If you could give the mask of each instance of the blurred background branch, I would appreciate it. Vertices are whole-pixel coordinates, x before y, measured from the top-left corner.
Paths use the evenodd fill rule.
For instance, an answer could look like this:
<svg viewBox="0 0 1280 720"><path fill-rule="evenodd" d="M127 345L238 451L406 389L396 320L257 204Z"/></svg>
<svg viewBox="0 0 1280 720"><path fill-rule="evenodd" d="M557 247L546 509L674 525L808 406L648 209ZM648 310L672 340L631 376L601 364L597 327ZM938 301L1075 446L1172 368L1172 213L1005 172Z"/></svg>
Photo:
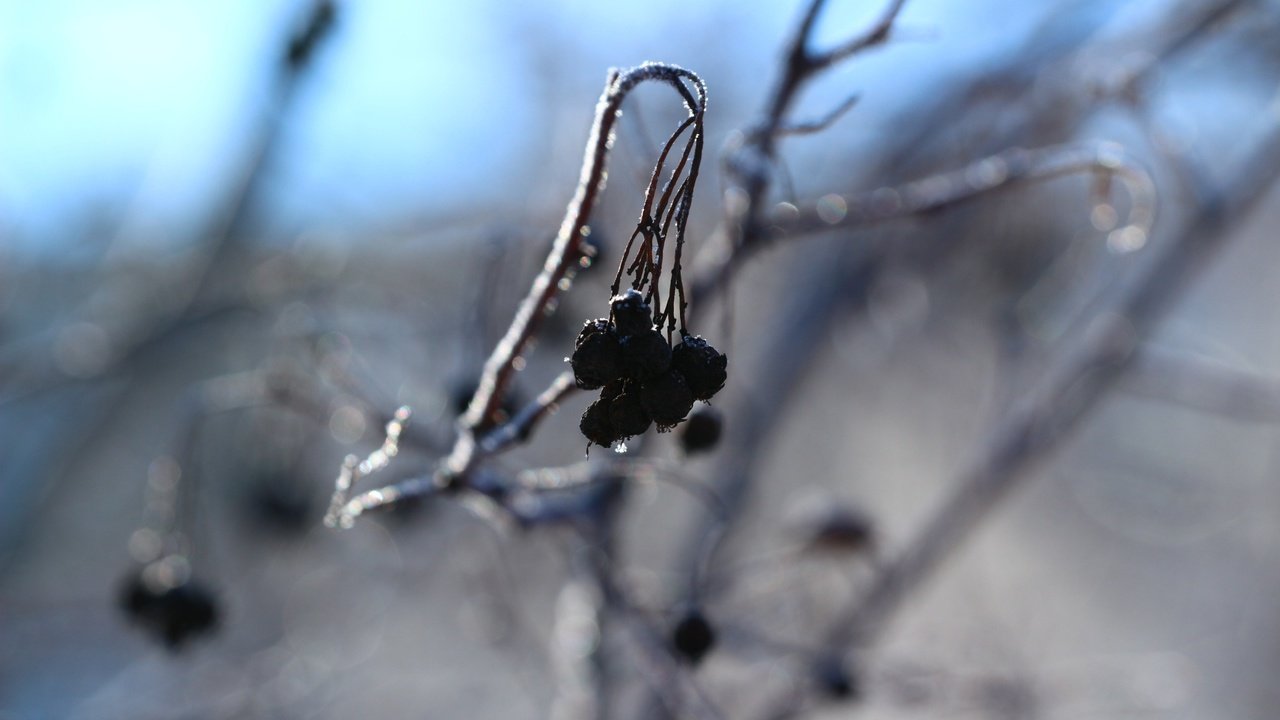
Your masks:
<svg viewBox="0 0 1280 720"><path fill-rule="evenodd" d="M1275 706L1277 553L1274 386L1280 362L1270 321L1277 113L1277 8L1262 1L821 3L514 7L483 1L464 9L306 2L0 8L0 107L11 125L0 142L0 630L0 715L19 717L402 717L409 714L520 717L821 717L857 707L866 717L1051 717L1069 715L1252 718ZM668 94L637 87L617 121L609 188L560 234L557 268L523 314L516 314L574 189L602 70L655 58L697 71L710 89L704 124L710 161L688 218L689 326L729 346L726 390L669 434L650 433L582 460L581 397L562 363L584 318L600 317L664 135L689 113ZM337 467L355 483L336 508L359 521L345 534L321 528ZM474 451L465 483L441 482L461 437ZM480 365L506 330L517 340L495 356L503 381Z"/></svg>

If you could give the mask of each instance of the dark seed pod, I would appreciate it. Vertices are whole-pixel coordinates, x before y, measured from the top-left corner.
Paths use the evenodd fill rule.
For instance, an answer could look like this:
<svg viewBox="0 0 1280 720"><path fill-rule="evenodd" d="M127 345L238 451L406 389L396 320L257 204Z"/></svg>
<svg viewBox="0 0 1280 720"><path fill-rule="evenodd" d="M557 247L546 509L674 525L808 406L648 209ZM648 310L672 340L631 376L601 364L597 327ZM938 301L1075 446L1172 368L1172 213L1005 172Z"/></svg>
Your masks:
<svg viewBox="0 0 1280 720"><path fill-rule="evenodd" d="M666 372L670 366L673 352L666 340L659 331L650 328L623 339L621 346L622 350L622 366L627 377L643 381L660 375Z"/></svg>
<svg viewBox="0 0 1280 720"><path fill-rule="evenodd" d="M842 657L835 655L819 658L813 667L814 678L821 693L832 700L848 700L857 699L861 693L856 677Z"/></svg>
<svg viewBox="0 0 1280 720"><path fill-rule="evenodd" d="M651 329L653 325L651 306L643 300L643 296L638 290L629 289L611 299L611 306L614 320L618 332L623 338Z"/></svg>
<svg viewBox="0 0 1280 720"><path fill-rule="evenodd" d="M640 435L647 431L651 423L651 419L642 406L638 384L631 383L627 389L611 401L609 412L610 421L617 434L623 439Z"/></svg>
<svg viewBox="0 0 1280 720"><path fill-rule="evenodd" d="M678 655L691 664L696 665L708 654L715 644L716 640L715 630L705 616L697 610L693 609L684 614L674 627L672 634L672 646Z"/></svg>
<svg viewBox="0 0 1280 720"><path fill-rule="evenodd" d="M640 396L642 404L645 410L661 430L669 429L684 420L693 406L694 397L682 375L672 370L642 384Z"/></svg>
<svg viewBox="0 0 1280 720"><path fill-rule="evenodd" d="M587 320L575 343L575 350L570 360L577 386L583 389L595 389L622 376L621 350L617 334L606 319Z"/></svg>
<svg viewBox="0 0 1280 720"><path fill-rule="evenodd" d="M610 409L612 401L602 398L592 403L583 413L580 423L580 431L590 442L608 448L615 441L619 439L610 419Z"/></svg>
<svg viewBox="0 0 1280 720"><path fill-rule="evenodd" d="M697 399L708 400L722 388L727 378L727 357L720 353L703 338L686 335L672 351L672 367L683 375Z"/></svg>
<svg viewBox="0 0 1280 720"><path fill-rule="evenodd" d="M683 425L678 438L681 446L686 454L694 454L706 451L715 447L719 440L722 432L723 422L721 413L714 408L705 405L698 408L691 413Z"/></svg>

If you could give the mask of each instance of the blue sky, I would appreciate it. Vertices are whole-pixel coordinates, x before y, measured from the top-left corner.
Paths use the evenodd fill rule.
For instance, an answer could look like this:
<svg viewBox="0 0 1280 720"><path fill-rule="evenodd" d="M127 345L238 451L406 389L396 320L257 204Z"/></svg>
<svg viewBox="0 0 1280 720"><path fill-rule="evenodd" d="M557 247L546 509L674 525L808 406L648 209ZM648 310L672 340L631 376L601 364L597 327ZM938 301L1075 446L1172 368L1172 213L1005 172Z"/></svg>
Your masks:
<svg viewBox="0 0 1280 720"><path fill-rule="evenodd" d="M771 82L781 40L796 19L800 3L714 1L689 10L687 2L663 0L606 3L566 0L536 5L485 0L465 3L365 0L343 4L336 35L301 89L264 195L269 230L281 236L311 231L345 234L455 207L519 213L572 181L591 108L607 67L657 58L703 69L712 87L712 111L733 112L735 126L746 121ZM175 3L167 0L0 0L0 244L34 257L93 257L113 238L146 245L184 244L215 208L268 96L268 71L303 2L232 0ZM803 107L819 112L855 90L865 97L858 116L869 129L900 103L965 65L1015 43L1048 4L917 0L908 4L902 27L912 39L832 73L807 93ZM837 41L879 10L879 3L833 2L822 20L819 39ZM529 176L555 169L556 182ZM549 96L566 107L548 109Z"/></svg>

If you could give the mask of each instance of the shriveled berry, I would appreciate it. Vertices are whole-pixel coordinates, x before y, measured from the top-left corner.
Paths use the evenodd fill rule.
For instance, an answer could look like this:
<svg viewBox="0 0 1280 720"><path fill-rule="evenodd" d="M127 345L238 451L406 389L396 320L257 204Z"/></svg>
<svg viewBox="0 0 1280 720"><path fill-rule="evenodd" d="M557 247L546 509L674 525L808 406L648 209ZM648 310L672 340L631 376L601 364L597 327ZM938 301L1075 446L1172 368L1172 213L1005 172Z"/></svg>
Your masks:
<svg viewBox="0 0 1280 720"><path fill-rule="evenodd" d="M641 388L641 401L645 410L661 430L669 429L684 420L693 406L694 397L682 375L673 369L644 383Z"/></svg>
<svg viewBox="0 0 1280 720"><path fill-rule="evenodd" d="M719 352L702 337L686 335L672 351L672 367L682 374L697 399L708 400L722 388L727 378L727 357Z"/></svg>
<svg viewBox="0 0 1280 720"><path fill-rule="evenodd" d="M611 299L611 306L614 320L618 332L623 338L651 329L653 325L651 306L645 302L643 296L638 290L629 289Z"/></svg>
<svg viewBox="0 0 1280 720"><path fill-rule="evenodd" d="M585 321L580 331L575 340L575 349L582 347L584 343L594 336L600 334L612 334L616 332L613 323L606 318L598 318Z"/></svg>
<svg viewBox="0 0 1280 720"><path fill-rule="evenodd" d="M622 350L622 366L627 377L643 381L660 375L667 371L671 364L672 352L670 346L659 331L652 329L648 329L623 339L621 346Z"/></svg>
<svg viewBox="0 0 1280 720"><path fill-rule="evenodd" d="M577 386L583 389L595 389L622 376L621 350L617 334L606 319L590 320L585 324L575 343L575 350L570 360Z"/></svg>
<svg viewBox="0 0 1280 720"><path fill-rule="evenodd" d="M715 447L719 440L722 432L723 422L721 412L709 406L704 405L692 411L683 425L678 438L682 448L688 455L706 451Z"/></svg>
<svg viewBox="0 0 1280 720"><path fill-rule="evenodd" d="M631 380L619 379L606 384L601 390L600 399L614 400L624 392L629 386L633 384Z"/></svg>
<svg viewBox="0 0 1280 720"><path fill-rule="evenodd" d="M678 655L691 664L697 665L708 654L715 644L716 640L715 630L705 616L695 608L684 614L674 627L672 634L672 646Z"/></svg>
<svg viewBox="0 0 1280 720"><path fill-rule="evenodd" d="M611 401L602 398L595 401L584 411L580 421L580 431L590 442L604 447L608 447L619 438L610 420L610 409Z"/></svg>
<svg viewBox="0 0 1280 720"><path fill-rule="evenodd" d="M610 421L617 434L623 438L640 435L647 431L651 423L651 419L642 406L638 385L633 383L627 390L612 400L609 412Z"/></svg>

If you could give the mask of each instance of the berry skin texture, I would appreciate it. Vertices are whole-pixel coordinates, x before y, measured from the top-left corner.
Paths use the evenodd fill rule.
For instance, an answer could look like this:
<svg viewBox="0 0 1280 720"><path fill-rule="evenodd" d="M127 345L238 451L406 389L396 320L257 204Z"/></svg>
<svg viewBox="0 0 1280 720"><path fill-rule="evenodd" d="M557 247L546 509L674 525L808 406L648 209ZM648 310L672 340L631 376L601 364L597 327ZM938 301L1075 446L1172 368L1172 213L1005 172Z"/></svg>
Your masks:
<svg viewBox="0 0 1280 720"><path fill-rule="evenodd" d="M678 437L679 443L686 454L695 454L711 450L718 444L723 428L722 414L714 408L705 405L698 408L691 413L683 425Z"/></svg>
<svg viewBox="0 0 1280 720"><path fill-rule="evenodd" d="M602 398L592 403L584 412L580 421L580 431L590 442L607 448L615 441L619 439L619 435L614 428L610 419L610 407L613 401Z"/></svg>
<svg viewBox="0 0 1280 720"><path fill-rule="evenodd" d="M622 350L622 363L626 376L632 379L643 381L662 375L670 368L672 357L672 350L660 332L651 328L623 339L621 346Z"/></svg>
<svg viewBox="0 0 1280 720"><path fill-rule="evenodd" d="M647 431L651 424L651 419L642 406L638 385L631 383L628 389L611 401L609 412L609 418L612 426L617 434L623 439L640 435Z"/></svg>
<svg viewBox="0 0 1280 720"><path fill-rule="evenodd" d="M642 384L640 398L645 410L661 430L669 429L683 421L693 407L694 397L680 372L672 370Z"/></svg>
<svg viewBox="0 0 1280 720"><path fill-rule="evenodd" d="M596 389L620 377L623 371L621 349L617 334L607 319L587 320L575 343L575 349L570 359L577 386L582 389Z"/></svg>
<svg viewBox="0 0 1280 720"><path fill-rule="evenodd" d="M631 383L627 380L619 379L606 384L601 390L600 398L611 401L619 397L628 388Z"/></svg>
<svg viewBox="0 0 1280 720"><path fill-rule="evenodd" d="M701 336L685 336L672 352L672 367L682 374L697 399L708 400L722 388L727 379L727 357L719 352Z"/></svg>
<svg viewBox="0 0 1280 720"><path fill-rule="evenodd" d="M673 648L679 656L691 665L698 665L716 644L716 634L714 628L703 614L695 609L688 612L678 621L673 630L671 639Z"/></svg>
<svg viewBox="0 0 1280 720"><path fill-rule="evenodd" d="M624 338L643 332L652 328L652 307L644 301L642 294L638 290L629 289L611 299L611 306L614 320L619 334Z"/></svg>

